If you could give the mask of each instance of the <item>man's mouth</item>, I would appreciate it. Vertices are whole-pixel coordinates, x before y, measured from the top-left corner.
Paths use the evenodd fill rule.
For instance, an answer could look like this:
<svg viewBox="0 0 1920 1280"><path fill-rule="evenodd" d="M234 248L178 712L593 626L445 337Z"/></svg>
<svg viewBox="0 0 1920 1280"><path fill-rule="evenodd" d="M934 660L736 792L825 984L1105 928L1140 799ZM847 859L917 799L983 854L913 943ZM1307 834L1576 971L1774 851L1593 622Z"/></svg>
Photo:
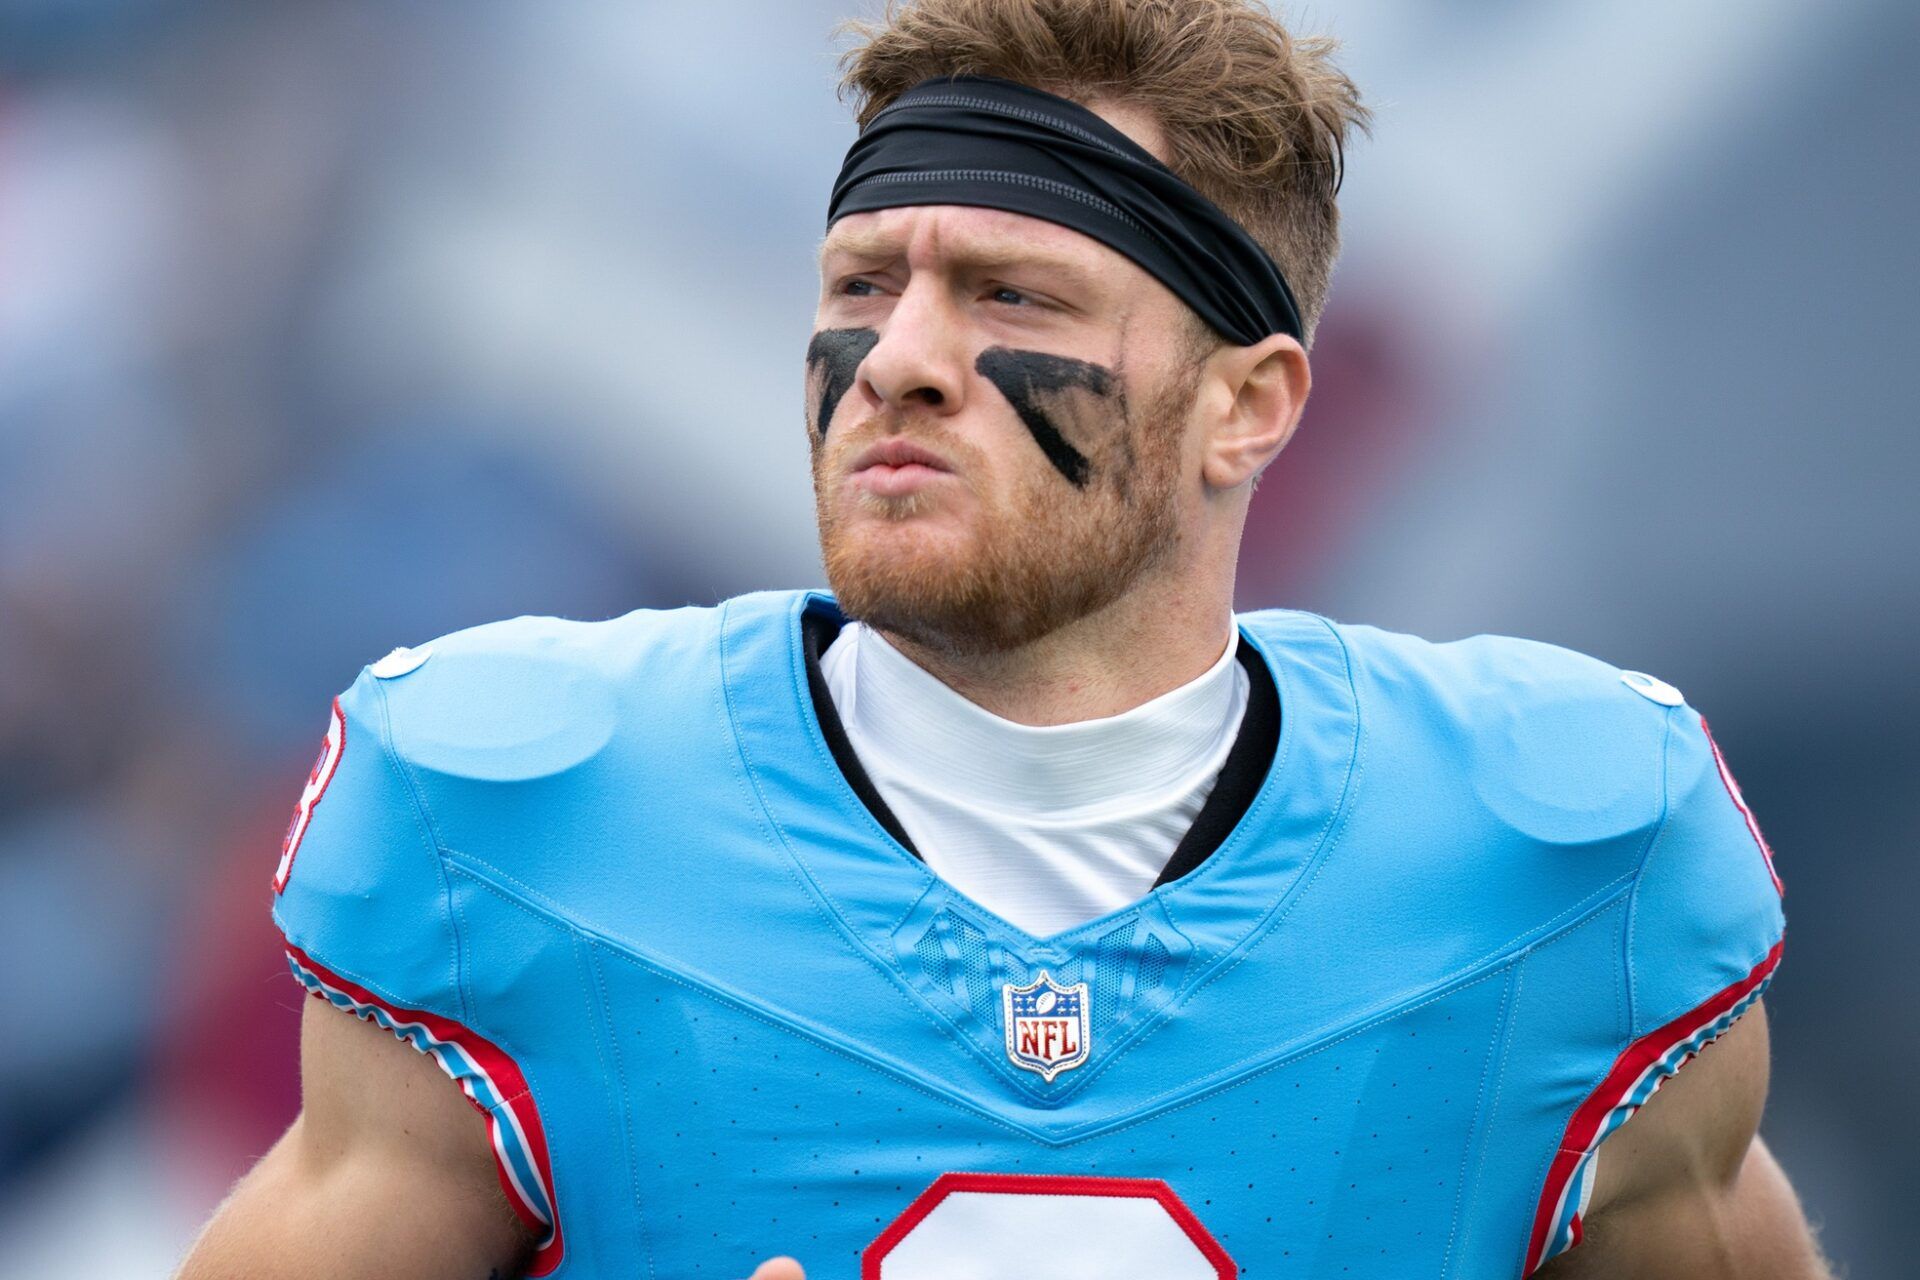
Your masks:
<svg viewBox="0 0 1920 1280"><path fill-rule="evenodd" d="M904 439L894 438L877 442L858 454L849 472L854 484L867 492L884 497L905 496L952 473L952 468L946 460L933 450Z"/></svg>
<svg viewBox="0 0 1920 1280"><path fill-rule="evenodd" d="M898 468L918 466L941 472L949 472L953 469L938 453L907 440L895 438L878 442L858 455L852 471L858 473L875 467Z"/></svg>

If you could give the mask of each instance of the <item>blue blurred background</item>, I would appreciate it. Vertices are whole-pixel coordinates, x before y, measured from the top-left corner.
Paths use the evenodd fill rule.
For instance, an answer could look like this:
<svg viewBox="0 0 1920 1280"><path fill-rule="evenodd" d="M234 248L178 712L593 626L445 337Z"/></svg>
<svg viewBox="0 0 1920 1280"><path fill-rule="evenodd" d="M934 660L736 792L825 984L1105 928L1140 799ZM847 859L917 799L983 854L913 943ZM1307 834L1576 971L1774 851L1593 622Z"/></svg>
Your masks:
<svg viewBox="0 0 1920 1280"><path fill-rule="evenodd" d="M799 403L825 194L852 128L833 96L833 23L852 0L744 4L0 0L0 974L0 1275L162 1277L210 1207L294 1114L297 1001L267 920L267 880L334 691L392 646L518 612L591 617L819 581ZM1920 1015L1908 974L1920 880L1918 425L1909 399L1920 282L1920 6L1892 0L1341 1L1287 14L1346 41L1345 63L1379 113L1376 138L1351 149L1345 255L1314 359L1318 383L1303 431L1260 491L1243 561L1242 604L1283 603L1445 638L1485 630L1537 636L1671 679L1707 710L1778 853L1793 928L1772 1006L1777 1070L1765 1127L1835 1255L1856 1276L1907 1274L1920 1250Z"/></svg>

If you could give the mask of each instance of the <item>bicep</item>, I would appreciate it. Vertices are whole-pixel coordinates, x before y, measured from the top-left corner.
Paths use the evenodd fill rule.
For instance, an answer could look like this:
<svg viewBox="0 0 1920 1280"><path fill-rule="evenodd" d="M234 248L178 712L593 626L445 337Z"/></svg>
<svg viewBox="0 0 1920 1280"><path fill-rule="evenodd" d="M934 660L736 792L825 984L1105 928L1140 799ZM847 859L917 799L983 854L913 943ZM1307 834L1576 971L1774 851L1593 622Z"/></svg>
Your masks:
<svg viewBox="0 0 1920 1280"><path fill-rule="evenodd" d="M1594 1215L1582 1244L1534 1274L1544 1280L1611 1280L1629 1276L1649 1280L1828 1280L1832 1273L1821 1257L1792 1186L1762 1140L1754 1138L1731 1184L1722 1189L1694 1189L1640 1199Z"/></svg>
<svg viewBox="0 0 1920 1280"><path fill-rule="evenodd" d="M1770 1082L1770 1035L1764 1001L1758 1001L1731 1027L1659 1087L1648 1100L1601 1148L1591 1215L1597 1215L1684 1188L1727 1188L1734 1184L1757 1134Z"/></svg>
<svg viewBox="0 0 1920 1280"><path fill-rule="evenodd" d="M380 1028L310 999L302 1025L303 1112L284 1137L239 1184L191 1251L180 1280L346 1278L404 1275L474 1280L491 1272L514 1275L532 1248L529 1234L512 1213L496 1178L485 1121L433 1062Z"/></svg>
<svg viewBox="0 0 1920 1280"><path fill-rule="evenodd" d="M1793 1189L1757 1132L1768 1086L1768 1030L1763 1006L1758 1004L1661 1087L1601 1148L1594 1195L1581 1245L1534 1273L1546 1280L1597 1280L1602 1277L1770 1280L1824 1280L1826 1275Z"/></svg>

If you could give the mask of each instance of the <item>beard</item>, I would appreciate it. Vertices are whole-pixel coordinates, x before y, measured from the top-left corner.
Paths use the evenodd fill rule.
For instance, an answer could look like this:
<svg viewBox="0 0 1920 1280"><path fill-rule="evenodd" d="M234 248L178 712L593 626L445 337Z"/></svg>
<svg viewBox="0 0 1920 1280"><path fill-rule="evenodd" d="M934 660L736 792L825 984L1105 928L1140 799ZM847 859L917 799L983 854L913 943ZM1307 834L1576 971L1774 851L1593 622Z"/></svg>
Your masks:
<svg viewBox="0 0 1920 1280"><path fill-rule="evenodd" d="M976 521L959 536L917 536L909 526L940 498L923 493L887 498L837 489L828 447L814 436L812 469L822 550L828 580L844 615L937 652L963 658L1014 651L1115 603L1149 573L1170 561L1180 544L1179 493L1184 426L1199 380L1197 367L1189 377L1173 377L1134 412L1122 406L1100 465L1085 488L1072 488L1035 449L1016 471L1011 491L999 496L973 488L981 507ZM990 474L976 448L950 435L929 415L866 423L858 438L833 447L840 455L892 434L920 440L954 458L960 475L977 480Z"/></svg>

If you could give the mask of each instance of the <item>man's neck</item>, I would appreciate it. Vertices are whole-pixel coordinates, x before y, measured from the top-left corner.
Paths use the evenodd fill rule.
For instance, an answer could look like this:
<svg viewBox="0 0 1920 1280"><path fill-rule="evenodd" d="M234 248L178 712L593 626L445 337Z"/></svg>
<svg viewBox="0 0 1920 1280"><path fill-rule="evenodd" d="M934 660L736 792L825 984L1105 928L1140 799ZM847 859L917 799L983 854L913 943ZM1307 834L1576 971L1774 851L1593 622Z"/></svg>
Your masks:
<svg viewBox="0 0 1920 1280"><path fill-rule="evenodd" d="M1137 592L1020 648L991 654L957 654L883 630L886 639L914 662L973 703L1001 717L1026 725L1064 724L1119 714L1196 679L1218 660L1233 633L1230 593L1209 593L1203 602L1174 585L1164 592Z"/></svg>

